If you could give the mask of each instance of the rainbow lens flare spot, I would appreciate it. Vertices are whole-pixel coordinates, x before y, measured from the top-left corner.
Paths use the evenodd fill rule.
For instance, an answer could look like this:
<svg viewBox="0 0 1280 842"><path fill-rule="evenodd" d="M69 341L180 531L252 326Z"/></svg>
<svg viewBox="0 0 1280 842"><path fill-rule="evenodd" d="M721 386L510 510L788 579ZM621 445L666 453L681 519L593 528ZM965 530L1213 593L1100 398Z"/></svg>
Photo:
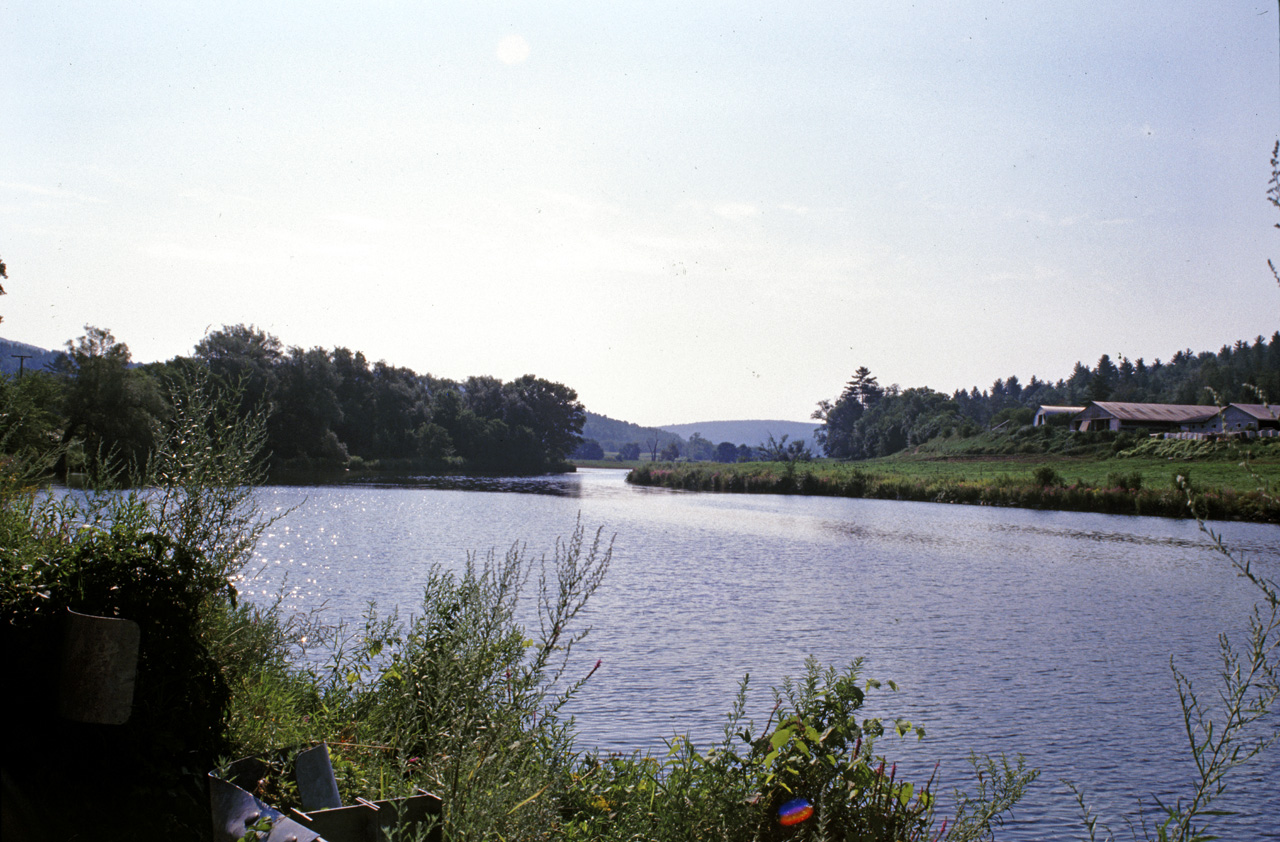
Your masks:
<svg viewBox="0 0 1280 842"><path fill-rule="evenodd" d="M812 816L814 809L812 805L807 799L797 798L785 803L779 810L779 820L781 825L788 826L799 824Z"/></svg>

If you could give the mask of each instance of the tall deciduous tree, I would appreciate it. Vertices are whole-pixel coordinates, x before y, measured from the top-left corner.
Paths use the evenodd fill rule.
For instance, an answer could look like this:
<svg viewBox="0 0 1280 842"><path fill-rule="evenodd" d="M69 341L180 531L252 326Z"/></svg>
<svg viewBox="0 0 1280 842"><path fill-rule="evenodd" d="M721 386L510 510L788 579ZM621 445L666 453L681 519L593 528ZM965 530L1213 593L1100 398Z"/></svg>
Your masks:
<svg viewBox="0 0 1280 842"><path fill-rule="evenodd" d="M108 329L85 325L85 335L66 343L65 371L69 381L66 393L66 425L62 438L64 444L80 439L89 458L105 460L110 468L138 472L144 466L152 445L153 426L164 411L164 403L155 381L143 372L130 368L131 354L127 345L117 341Z"/></svg>
<svg viewBox="0 0 1280 842"><path fill-rule="evenodd" d="M272 411L279 386L279 369L284 359L282 346L278 338L255 327L239 324L208 333L195 347L195 358L205 363L221 389L240 394L243 414L259 411Z"/></svg>
<svg viewBox="0 0 1280 842"><path fill-rule="evenodd" d="M282 458L318 458L333 462L345 462L349 454L333 429L342 421L342 411L337 394L340 378L329 354L319 347L308 350L293 346L280 368L280 384L278 392L278 407L269 424L271 449Z"/></svg>
<svg viewBox="0 0 1280 842"><path fill-rule="evenodd" d="M541 457L548 465L563 461L577 447L585 420L585 408L578 402L576 391L566 385L526 375L503 386L503 394L506 399L505 419L509 425L525 427L531 431L541 450Z"/></svg>

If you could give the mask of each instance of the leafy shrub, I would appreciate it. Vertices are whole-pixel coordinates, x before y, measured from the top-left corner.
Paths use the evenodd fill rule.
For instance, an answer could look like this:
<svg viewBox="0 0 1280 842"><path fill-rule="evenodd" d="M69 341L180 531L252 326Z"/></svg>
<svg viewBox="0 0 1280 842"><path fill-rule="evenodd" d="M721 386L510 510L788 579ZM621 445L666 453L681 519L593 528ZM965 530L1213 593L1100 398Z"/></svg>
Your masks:
<svg viewBox="0 0 1280 842"><path fill-rule="evenodd" d="M1045 465L1037 468L1033 473L1036 484L1042 487L1055 487L1064 485L1063 478L1056 469L1051 466Z"/></svg>
<svg viewBox="0 0 1280 842"><path fill-rule="evenodd" d="M1115 488L1127 491L1136 491L1141 490L1143 483L1143 477L1140 471L1135 471L1126 473L1122 472L1110 472L1107 477L1106 484L1109 488Z"/></svg>
<svg viewBox="0 0 1280 842"><path fill-rule="evenodd" d="M876 739L884 734L887 726L878 718L857 719L867 691L881 685L859 677L860 661L841 672L808 659L804 676L797 683L787 679L775 693L775 709L760 733L743 720L747 683L744 679L722 743L704 753L686 738L672 739L666 757L590 757L574 776L565 831L568 839L654 839L733 838L770 840L796 837L828 839L905 840L930 838L934 801L930 783L920 787L897 778L896 768L872 750ZM779 826L779 807L798 797L813 805L814 813L804 826L795 830ZM924 732L903 719L889 725L899 735Z"/></svg>
<svg viewBox="0 0 1280 842"><path fill-rule="evenodd" d="M50 836L74 836L91 825L99 838L126 837L144 822L158 834L185 836L207 832L206 796L200 791L204 774L226 746L224 724L231 691L219 657L218 618L235 607L229 579L246 559L264 525L252 496L263 429L260 418L241 419L228 404L213 401L199 376L174 382L169 419L152 434L158 446L134 490L111 490L109 483L120 478L92 465L88 492L40 493L31 482L32 465L21 457L0 457L0 615L8 672L25 687L10 712L25 724L11 734L8 750L17 787L39 803L58 796L60 810L48 810ZM62 620L67 610L132 619L142 627L132 714L126 725L110 728L68 722L55 718ZM65 792L77 792L72 804L61 805Z"/></svg>
<svg viewBox="0 0 1280 842"><path fill-rule="evenodd" d="M503 556L469 557L460 576L435 569L427 575L421 613L404 624L395 615L380 619L371 607L362 631L337 650L322 682L319 710L331 734L340 733L351 746L383 746L387 750L363 757L338 745L337 755L352 763L340 781L345 800L406 794L419 785L444 798L444 832L451 838L531 838L559 818L556 794L565 790L573 756L571 731L557 714L594 671L569 679L570 653L590 629L575 629L575 620L601 582L612 556L599 531L589 541L580 522L567 540L557 543L552 561L535 564L517 544ZM539 631L532 637L516 619L521 592L534 572L538 572Z"/></svg>

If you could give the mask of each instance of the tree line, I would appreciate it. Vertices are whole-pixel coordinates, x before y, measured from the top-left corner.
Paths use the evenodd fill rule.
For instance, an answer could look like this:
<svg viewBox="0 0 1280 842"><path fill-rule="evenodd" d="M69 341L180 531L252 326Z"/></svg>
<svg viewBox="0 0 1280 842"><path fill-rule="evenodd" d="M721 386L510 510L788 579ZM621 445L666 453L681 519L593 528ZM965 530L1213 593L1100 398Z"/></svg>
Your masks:
<svg viewBox="0 0 1280 842"><path fill-rule="evenodd" d="M1131 360L1120 354L1118 362L1105 353L1092 368L1078 361L1069 377L1051 383L1033 375L1024 385L1016 375L997 380L987 389L958 390L949 395L924 387L903 389L895 384L883 388L869 369L860 366L837 398L820 402L812 417L822 425L816 436L826 456L843 459L861 459L888 455L944 435L968 436L993 427L1028 425L1040 405L1083 406L1091 401L1110 401L1210 405L1216 403L1262 403L1266 396L1280 396L1280 330L1268 340L1259 335L1253 342L1240 340L1215 352L1178 351L1168 362Z"/></svg>
<svg viewBox="0 0 1280 842"><path fill-rule="evenodd" d="M218 399L234 401L241 416L263 413L267 424L267 447L274 470L340 468L373 464L394 469L535 473L560 469L579 442L585 411L572 388L528 374L506 383L495 377L477 376L458 381L434 377L380 361L370 364L363 354L346 348L285 348L278 338L252 326L235 325L207 334L189 355L158 363L134 365L128 346L103 328L88 326L84 335L69 342L55 366L20 377L0 376L0 447L11 453L21 449L61 453L59 466L64 472L101 455L122 471L138 471L154 448L154 429L173 411L166 384L181 376L205 376Z"/></svg>
<svg viewBox="0 0 1280 842"><path fill-rule="evenodd" d="M784 435L779 439L769 435L764 443L755 446L727 441L716 444L695 431L686 439L679 435L655 428L638 428L644 432L643 441L608 442L613 448L613 457L617 462L636 461L646 457L651 461L679 461L732 463L762 461L808 461L814 457L806 442L800 440L788 442L788 436ZM602 460L607 457L604 443L592 438L585 438L572 454L573 458L585 460Z"/></svg>

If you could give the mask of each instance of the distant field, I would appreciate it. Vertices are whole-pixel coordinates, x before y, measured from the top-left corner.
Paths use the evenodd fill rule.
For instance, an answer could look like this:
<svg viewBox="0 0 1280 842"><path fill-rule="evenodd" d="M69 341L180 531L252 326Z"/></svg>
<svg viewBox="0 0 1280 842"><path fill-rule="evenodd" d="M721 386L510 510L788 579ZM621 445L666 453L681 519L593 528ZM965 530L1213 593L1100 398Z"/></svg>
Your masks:
<svg viewBox="0 0 1280 842"><path fill-rule="evenodd" d="M593 468L630 469L637 467L648 462L648 458L645 457L639 460L625 461L617 461L612 459L592 460L575 459L571 460L575 466L580 467Z"/></svg>
<svg viewBox="0 0 1280 842"><path fill-rule="evenodd" d="M1153 456L1071 457L1040 454L1022 454L1009 456L932 458L906 455L849 463L822 460L791 465L776 463L646 463L636 466L627 479L632 483L705 491L823 495L994 505L1178 517L1189 517L1185 493L1175 485L1177 475L1189 478L1203 514L1212 518L1280 522L1280 507L1267 490L1280 488L1280 442L1243 449L1223 445L1206 451L1202 446L1192 458ZM1251 454L1248 470L1240 466L1248 450Z"/></svg>
<svg viewBox="0 0 1280 842"><path fill-rule="evenodd" d="M1240 459L1191 460L1142 457L1101 459L1021 455L1008 457L970 458L958 457L944 461L893 457L857 463L864 471L915 478L986 481L1002 477L1028 477L1039 467L1050 466L1060 474L1067 485L1079 484L1104 485L1110 476L1119 473L1141 475L1143 487L1150 488L1173 485L1174 477L1180 474L1191 478L1194 486L1203 490L1232 490L1240 492L1254 489L1258 483L1240 465ZM1280 485L1280 458L1270 456L1251 460L1250 469L1272 485Z"/></svg>
<svg viewBox="0 0 1280 842"><path fill-rule="evenodd" d="M1219 490L1230 489L1240 492L1254 489L1257 483L1240 465L1244 454L1235 454L1206 459L1176 459L1168 457L1083 458L1036 454L1021 454L1009 456L954 456L943 459L904 455L847 463L822 458L811 463L815 469L837 471L855 469L871 474L896 476L913 479L948 479L954 481L985 481L1000 478L1029 477L1038 467L1051 466L1062 476L1067 485L1082 483L1101 486L1114 473L1140 473L1144 487L1171 486L1176 475L1190 476L1197 488ZM1274 487L1280 487L1280 446L1255 448L1249 469ZM634 461L598 460L573 460L578 467L632 469L649 463L647 456ZM771 470L778 470L777 463L750 463L741 467L749 471L752 465L769 465ZM693 463L721 469L738 467L719 463Z"/></svg>

